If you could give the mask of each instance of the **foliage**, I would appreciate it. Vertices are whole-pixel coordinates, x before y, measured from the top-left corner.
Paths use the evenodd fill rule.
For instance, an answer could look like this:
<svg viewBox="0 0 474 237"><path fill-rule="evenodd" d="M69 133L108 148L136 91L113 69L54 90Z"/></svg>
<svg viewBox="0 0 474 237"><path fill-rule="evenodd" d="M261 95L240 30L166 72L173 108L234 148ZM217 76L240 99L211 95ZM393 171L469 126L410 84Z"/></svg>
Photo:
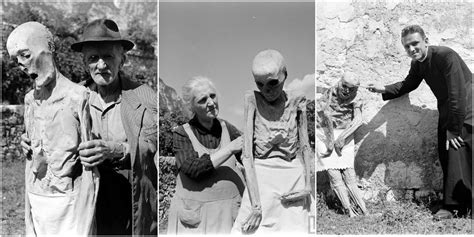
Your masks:
<svg viewBox="0 0 474 237"><path fill-rule="evenodd" d="M160 133L159 138L159 156L174 156L173 147L173 130L174 128L187 122L188 120L184 114L180 111L171 112L164 108L160 108L159 115L159 129Z"/></svg>
<svg viewBox="0 0 474 237"><path fill-rule="evenodd" d="M144 56L150 57L154 57L155 53L154 43L157 41L156 33L154 33L152 28L145 25L137 18L133 18L128 25L128 38L135 43L135 47L139 50L142 51Z"/></svg>
<svg viewBox="0 0 474 237"><path fill-rule="evenodd" d="M170 206L171 200L174 194L175 190L177 170L174 161L174 157L160 157L159 162L159 171L160 169L159 178L159 226L160 234L167 234L161 232L165 232L167 226L168 216L168 210Z"/></svg>
<svg viewBox="0 0 474 237"><path fill-rule="evenodd" d="M84 67L81 54L71 50L70 45L76 42L89 21L88 15L82 14L66 14L60 10L41 9L28 3L21 3L16 6L8 8L4 13L3 20L3 32L2 43L3 49L6 49L6 41L8 36L16 25L29 21L36 21L41 23L47 27L55 37L55 47L56 45L55 60L56 64L60 72L65 76L75 82L79 82L85 80L90 77ZM128 53L128 62L123 69L126 74L130 75L133 79L157 89L157 61L154 52L154 45L156 41L156 34L153 34L153 30L145 27L144 24L138 24L136 19L131 16L130 23L131 28L126 31L136 43L137 47ZM16 63L11 60L6 51L2 50L2 102L13 104L22 104L25 93L32 89L33 81L24 73L19 70Z"/></svg>

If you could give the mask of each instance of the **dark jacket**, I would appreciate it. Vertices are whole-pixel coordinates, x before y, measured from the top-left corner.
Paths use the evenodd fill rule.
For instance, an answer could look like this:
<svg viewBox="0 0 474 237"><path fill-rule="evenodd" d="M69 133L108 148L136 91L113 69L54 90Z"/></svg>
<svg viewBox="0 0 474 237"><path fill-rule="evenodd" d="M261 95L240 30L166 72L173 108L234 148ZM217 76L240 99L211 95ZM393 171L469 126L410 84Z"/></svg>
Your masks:
<svg viewBox="0 0 474 237"><path fill-rule="evenodd" d="M157 96L156 92L146 85L142 85L132 81L122 73L120 73L121 86L122 94L121 117L126 136L130 147L130 157L132 174L129 181L132 188L132 231L133 235L157 235L157 168L154 162L155 155L157 155ZM93 82L85 85L90 88L95 86Z"/></svg>
<svg viewBox="0 0 474 237"><path fill-rule="evenodd" d="M426 58L422 63L413 59L409 73L405 80L385 87L386 93L382 94L383 99L387 100L399 97L417 88L423 79L424 79L434 94L438 102L439 120L438 129L448 130L455 135L459 136L464 123L472 125L472 73L459 55L453 50L447 47L441 46L429 46Z"/></svg>

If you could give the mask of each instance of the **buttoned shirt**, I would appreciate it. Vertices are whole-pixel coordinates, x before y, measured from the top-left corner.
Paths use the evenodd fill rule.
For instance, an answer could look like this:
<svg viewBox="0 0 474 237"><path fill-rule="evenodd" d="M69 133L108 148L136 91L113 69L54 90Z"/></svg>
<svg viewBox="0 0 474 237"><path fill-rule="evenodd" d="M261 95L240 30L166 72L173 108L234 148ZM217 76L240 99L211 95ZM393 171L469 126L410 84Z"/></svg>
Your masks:
<svg viewBox="0 0 474 237"><path fill-rule="evenodd" d="M105 102L97 92L93 91L92 90L90 98L90 110L92 122L92 134L95 139L102 139L107 141L126 142L126 137L124 129L122 123L120 111L121 105L121 96L119 96L117 100L107 103Z"/></svg>
<svg viewBox="0 0 474 237"><path fill-rule="evenodd" d="M126 146L127 139L124 128L122 123L121 112L121 95L118 95L118 98L112 102L106 103L102 98L96 91L92 91L90 97L90 110L92 125L92 133L93 139L101 139L107 141L112 141L122 145L122 146ZM115 161L125 157L126 155L126 151L123 157L118 157Z"/></svg>

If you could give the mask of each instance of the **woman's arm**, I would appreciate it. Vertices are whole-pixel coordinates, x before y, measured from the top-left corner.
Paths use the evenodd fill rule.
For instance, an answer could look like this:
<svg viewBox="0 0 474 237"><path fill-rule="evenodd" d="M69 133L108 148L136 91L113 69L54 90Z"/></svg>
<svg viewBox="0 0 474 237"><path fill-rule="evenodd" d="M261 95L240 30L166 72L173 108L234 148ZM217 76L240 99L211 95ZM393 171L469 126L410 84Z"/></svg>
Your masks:
<svg viewBox="0 0 474 237"><path fill-rule="evenodd" d="M223 164L228 159L234 154L239 153L242 149L242 137L238 137L231 142L227 145L211 155L210 154L210 159L212 163L214 168L216 168Z"/></svg>
<svg viewBox="0 0 474 237"><path fill-rule="evenodd" d="M221 165L234 154L240 152L242 148L242 138L235 139L230 143L213 154L212 155L206 154L199 156L197 152L195 151L189 138L184 129L178 128L173 135L173 142L176 160L176 164L178 169L192 179L199 180L211 173L213 170Z"/></svg>
<svg viewBox="0 0 474 237"><path fill-rule="evenodd" d="M175 155L176 165L179 171L183 173L192 179L199 180L205 177L214 170L214 167L211 160L209 155L205 154L199 157L198 153L194 150L191 142L187 135L182 127L180 127L173 132L173 148Z"/></svg>

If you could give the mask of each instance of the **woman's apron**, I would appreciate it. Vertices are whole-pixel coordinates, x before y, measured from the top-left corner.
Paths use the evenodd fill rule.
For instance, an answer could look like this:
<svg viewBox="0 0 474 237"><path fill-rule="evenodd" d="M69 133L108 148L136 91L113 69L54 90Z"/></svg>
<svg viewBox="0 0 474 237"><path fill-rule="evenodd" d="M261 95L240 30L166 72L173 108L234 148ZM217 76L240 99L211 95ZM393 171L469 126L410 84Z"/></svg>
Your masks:
<svg viewBox="0 0 474 237"><path fill-rule="evenodd" d="M207 177L198 181L192 179L180 172L177 177L176 186L176 191L171 203L168 219L168 234L194 234L229 233L236 218L244 188L243 177L241 172L236 165L236 158L232 155L228 160L218 167ZM215 149L210 149L203 146L198 140L190 128L189 124L184 124L183 127L192 143L194 149L200 157L204 154L212 154L230 143L230 137L226 125L224 121L220 121L222 129L221 141L219 147Z"/></svg>

